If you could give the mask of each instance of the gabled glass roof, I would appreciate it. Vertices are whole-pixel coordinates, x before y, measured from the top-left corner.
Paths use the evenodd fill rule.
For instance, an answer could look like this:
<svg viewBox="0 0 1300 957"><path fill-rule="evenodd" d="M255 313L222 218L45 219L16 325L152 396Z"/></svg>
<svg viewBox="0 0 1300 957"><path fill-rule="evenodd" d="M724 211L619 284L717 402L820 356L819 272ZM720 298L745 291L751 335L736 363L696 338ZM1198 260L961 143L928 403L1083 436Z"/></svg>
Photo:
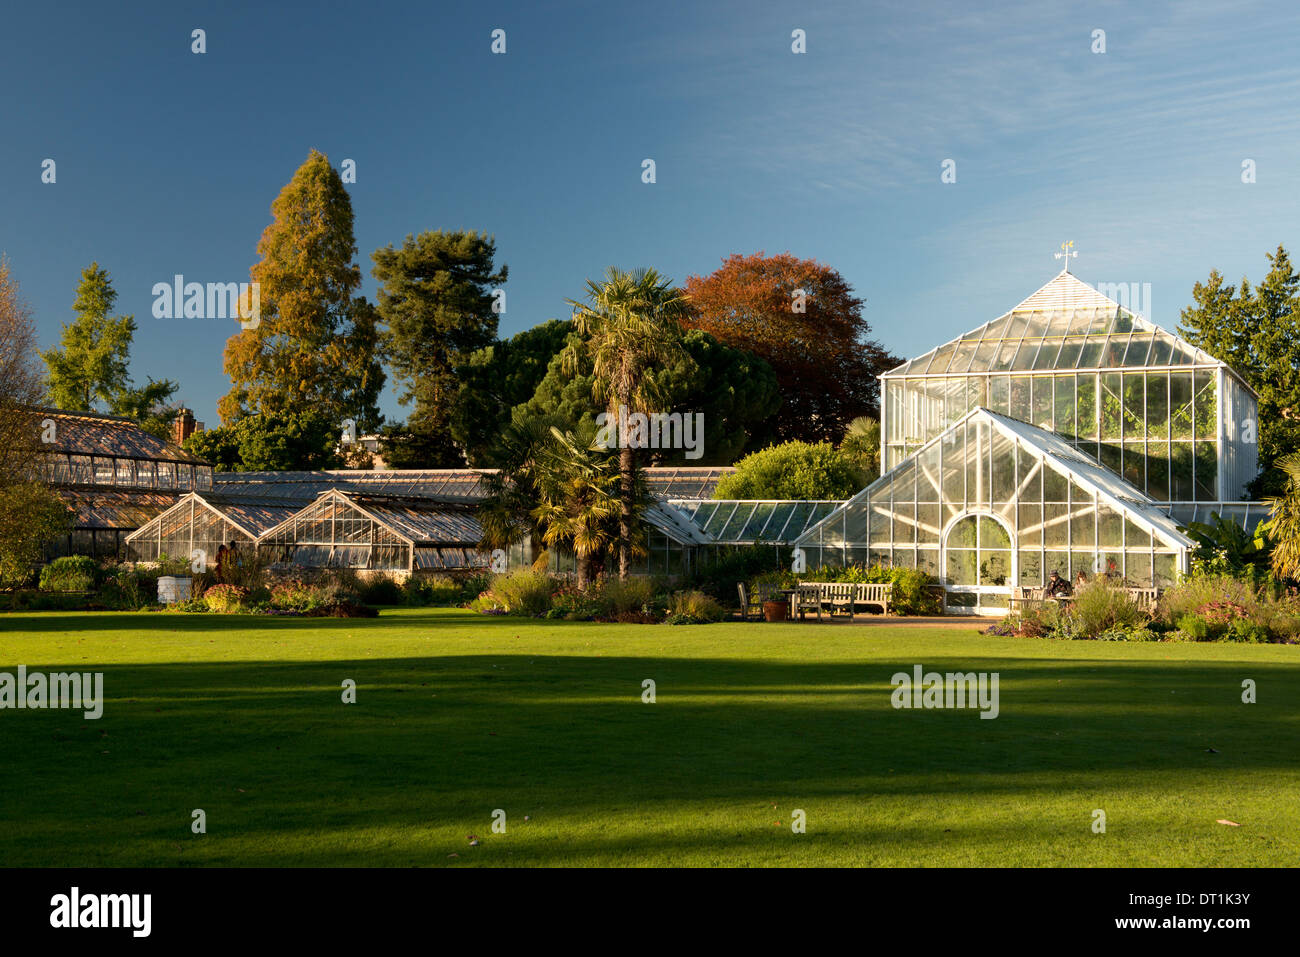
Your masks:
<svg viewBox="0 0 1300 957"><path fill-rule="evenodd" d="M722 544L761 543L784 544L793 541L808 528L836 510L843 503L839 501L814 501L698 500L672 499L669 503L692 520L698 528L706 534L711 542Z"/></svg>
<svg viewBox="0 0 1300 957"><path fill-rule="evenodd" d="M1196 544L1181 532L1178 525L1161 505L1124 479L1076 449L1057 434L981 408L975 408L845 503L841 508L805 533L796 544L810 542L821 524L839 520L840 512L852 510L870 500L872 495L888 488L902 470L909 469L917 458L950 435L964 429L968 420L983 419L992 427L1042 459L1044 464L1089 490L1128 518L1155 535L1168 546L1181 549L1190 549Z"/></svg>
<svg viewBox="0 0 1300 957"><path fill-rule="evenodd" d="M239 496L309 503L323 492L335 489L352 493L434 499L446 502L469 502L482 500L488 493L482 482L482 475L495 470L443 469L439 470L334 470L270 472L231 472L214 474L214 489ZM721 478L735 471L733 467L651 467L643 471L647 489L658 498L704 499L711 495Z"/></svg>
<svg viewBox="0 0 1300 957"><path fill-rule="evenodd" d="M886 373L882 378L905 376L952 376L1011 372L1116 369L1173 366L1202 366L1230 368L1224 363L1121 306L1067 272L1063 272L1008 313Z"/></svg>

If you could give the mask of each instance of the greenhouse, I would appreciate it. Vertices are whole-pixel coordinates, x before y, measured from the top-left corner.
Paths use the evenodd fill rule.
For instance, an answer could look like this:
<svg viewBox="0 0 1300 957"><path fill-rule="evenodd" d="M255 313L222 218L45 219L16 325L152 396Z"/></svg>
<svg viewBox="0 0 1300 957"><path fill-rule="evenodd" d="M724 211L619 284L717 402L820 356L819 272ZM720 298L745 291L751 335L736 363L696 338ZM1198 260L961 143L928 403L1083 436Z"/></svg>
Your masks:
<svg viewBox="0 0 1300 957"><path fill-rule="evenodd" d="M33 409L33 432L41 437L38 453L32 460L33 477L46 483L68 504L73 514L71 534L50 546L49 555L80 554L101 558L120 558L128 536L193 490L206 490L212 486L212 469L206 463L175 445L153 435L126 418L87 412L70 412L52 409Z"/></svg>
<svg viewBox="0 0 1300 957"><path fill-rule="evenodd" d="M1061 436L984 409L975 408L805 533L797 542L809 567L858 563L918 567L944 582L950 612L1005 613L1013 586L1042 586L1053 571L1068 579L1103 574L1123 579L1137 587L1166 587L1186 567L1192 543L1160 504L1093 460Z"/></svg>
<svg viewBox="0 0 1300 957"><path fill-rule="evenodd" d="M440 570L487 566L489 557L478 549L482 531L471 510L465 507L419 500L364 496L335 489L323 493L315 501L261 535L258 541L259 556L273 566L325 567L391 571Z"/></svg>
<svg viewBox="0 0 1300 957"><path fill-rule="evenodd" d="M883 467L893 468L975 408L982 407L1056 434L1159 502L1222 502L1238 500L1257 471L1257 395L1229 366L1131 312L1064 271L1012 311L881 376Z"/></svg>
<svg viewBox="0 0 1300 957"><path fill-rule="evenodd" d="M163 557L214 562L220 546L234 542L241 548L252 548L261 534L296 513L301 505L289 503L274 503L257 496L242 496L226 492L204 493L189 493L174 505L126 537L127 559L134 561L153 561Z"/></svg>

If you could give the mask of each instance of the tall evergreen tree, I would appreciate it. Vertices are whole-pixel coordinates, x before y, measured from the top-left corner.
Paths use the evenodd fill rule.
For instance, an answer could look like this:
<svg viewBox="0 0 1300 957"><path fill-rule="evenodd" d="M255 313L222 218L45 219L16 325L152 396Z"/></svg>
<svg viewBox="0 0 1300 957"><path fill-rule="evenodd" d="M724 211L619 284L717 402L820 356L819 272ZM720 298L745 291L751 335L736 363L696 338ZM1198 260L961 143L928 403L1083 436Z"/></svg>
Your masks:
<svg viewBox="0 0 1300 957"><path fill-rule="evenodd" d="M1212 271L1206 283L1196 283L1193 290L1194 304L1183 308L1178 331L1187 341L1231 365L1259 394L1259 411L1257 427L1261 473L1249 490L1254 495L1280 493L1285 477L1271 466L1285 455L1300 450L1300 377L1295 373L1300 366L1300 275L1296 274L1285 249L1281 245L1268 258L1272 268L1254 289L1244 277L1239 286L1225 285L1219 271Z"/></svg>
<svg viewBox="0 0 1300 957"><path fill-rule="evenodd" d="M377 402L385 379L378 355L377 319L374 307L356 293L362 283L353 231L354 218L350 200L341 178L323 153L313 150L272 204L273 220L257 243L261 259L249 272L259 289L260 316L227 341L224 369L233 381L231 391L220 400L218 408L224 426L255 414L266 422L286 421L311 414L338 424L352 418L359 432L375 430L382 421Z"/></svg>
<svg viewBox="0 0 1300 957"><path fill-rule="evenodd" d="M494 290L507 280L508 268L494 266L495 242L490 236L473 231L437 231L407 237L399 249L390 245L373 252L373 274L380 283L378 310L384 324L384 343L391 367L402 388L400 403L414 406L404 429L394 430L393 440L384 444L385 455L394 465L444 467L464 465L464 455L453 440L452 419L459 384L455 372L476 351L495 343L498 325Z"/></svg>
<svg viewBox="0 0 1300 957"><path fill-rule="evenodd" d="M146 386L135 388L128 371L129 356L136 325L132 315L112 315L117 297L110 274L95 262L83 270L73 307L76 317L72 323L64 325L60 346L41 353L49 373L48 401L56 407L76 411L106 411L132 419L147 430L162 438L168 438L170 424L179 410L169 404L178 387L173 381L149 379Z"/></svg>
<svg viewBox="0 0 1300 957"><path fill-rule="evenodd" d="M109 273L94 262L82 272L73 308L77 318L63 325L60 346L41 353L49 372L49 400L55 407L75 411L93 411L110 407L130 386L128 367L130 347L136 327L133 315L112 315L117 296Z"/></svg>

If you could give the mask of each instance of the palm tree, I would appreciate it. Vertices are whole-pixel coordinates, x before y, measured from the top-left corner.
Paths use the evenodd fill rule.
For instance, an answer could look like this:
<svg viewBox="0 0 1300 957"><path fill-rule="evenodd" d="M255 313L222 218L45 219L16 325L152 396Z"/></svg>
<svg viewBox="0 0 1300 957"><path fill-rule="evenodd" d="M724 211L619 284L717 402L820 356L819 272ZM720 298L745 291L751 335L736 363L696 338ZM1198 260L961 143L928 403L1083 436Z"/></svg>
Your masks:
<svg viewBox="0 0 1300 957"><path fill-rule="evenodd" d="M610 267L603 282L588 281L587 303L572 300L574 329L583 341L571 344L561 353L565 373L577 374L583 350L590 356L593 372L593 399L604 404L617 423L620 413L650 413L662 400L652 376L645 375L648 370L679 360L684 354L679 323L687 310L685 296L655 270L642 268L629 272ZM634 522L637 505L637 450L620 441L618 542L620 579L627 578L634 549Z"/></svg>
<svg viewBox="0 0 1300 957"><path fill-rule="evenodd" d="M850 422L840 443L839 449L850 457L863 472L868 484L880 475L880 422L868 416L860 416Z"/></svg>
<svg viewBox="0 0 1300 957"><path fill-rule="evenodd" d="M1282 495L1264 499L1269 508L1270 518L1261 530L1272 543L1271 561L1274 572L1281 578L1300 579L1300 452L1292 452L1277 459L1274 465L1286 474L1286 483Z"/></svg>
<svg viewBox="0 0 1300 957"><path fill-rule="evenodd" d="M582 444L570 433L551 427L552 441L538 453L535 473L538 502L531 512L546 546L566 545L575 555L577 586L587 585L592 559L604 552L612 537L612 520L619 510L616 489L618 476L610 466L607 453L596 443Z"/></svg>
<svg viewBox="0 0 1300 957"><path fill-rule="evenodd" d="M480 544L484 550L505 549L531 538L535 555L540 549L541 540L530 514L538 500L537 482L538 458L542 449L551 441L549 421L537 419L527 419L507 425L496 442L495 457L499 468L495 471L481 473L486 495L477 513L483 534Z"/></svg>

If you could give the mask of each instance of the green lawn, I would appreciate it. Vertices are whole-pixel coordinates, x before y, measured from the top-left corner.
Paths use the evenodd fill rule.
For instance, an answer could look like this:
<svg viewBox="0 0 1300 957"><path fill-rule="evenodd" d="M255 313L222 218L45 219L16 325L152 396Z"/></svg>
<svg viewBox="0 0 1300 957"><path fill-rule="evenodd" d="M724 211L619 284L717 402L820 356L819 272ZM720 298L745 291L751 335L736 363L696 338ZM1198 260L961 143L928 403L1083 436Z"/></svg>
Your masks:
<svg viewBox="0 0 1300 957"><path fill-rule="evenodd" d="M147 613L0 615L0 670L103 670L107 703L98 722L71 711L0 710L0 865L231 865L1293 865L1300 862L1300 646L1075 643L984 637L972 629L814 625L612 626L480 617L453 610L397 609L374 620L286 619ZM894 710L889 679L916 664L938 671L998 671L1001 716L981 721L977 711ZM1242 679L1258 682L1258 704L1241 704ZM194 808L206 810L208 834L190 833ZM358 703L341 703L341 682L357 681ZM791 833L791 813L806 812L807 834ZM657 682L657 703L641 702L645 678ZM492 833L492 812L506 810L506 833ZM1094 808L1107 815L1106 834L1091 831Z"/></svg>

